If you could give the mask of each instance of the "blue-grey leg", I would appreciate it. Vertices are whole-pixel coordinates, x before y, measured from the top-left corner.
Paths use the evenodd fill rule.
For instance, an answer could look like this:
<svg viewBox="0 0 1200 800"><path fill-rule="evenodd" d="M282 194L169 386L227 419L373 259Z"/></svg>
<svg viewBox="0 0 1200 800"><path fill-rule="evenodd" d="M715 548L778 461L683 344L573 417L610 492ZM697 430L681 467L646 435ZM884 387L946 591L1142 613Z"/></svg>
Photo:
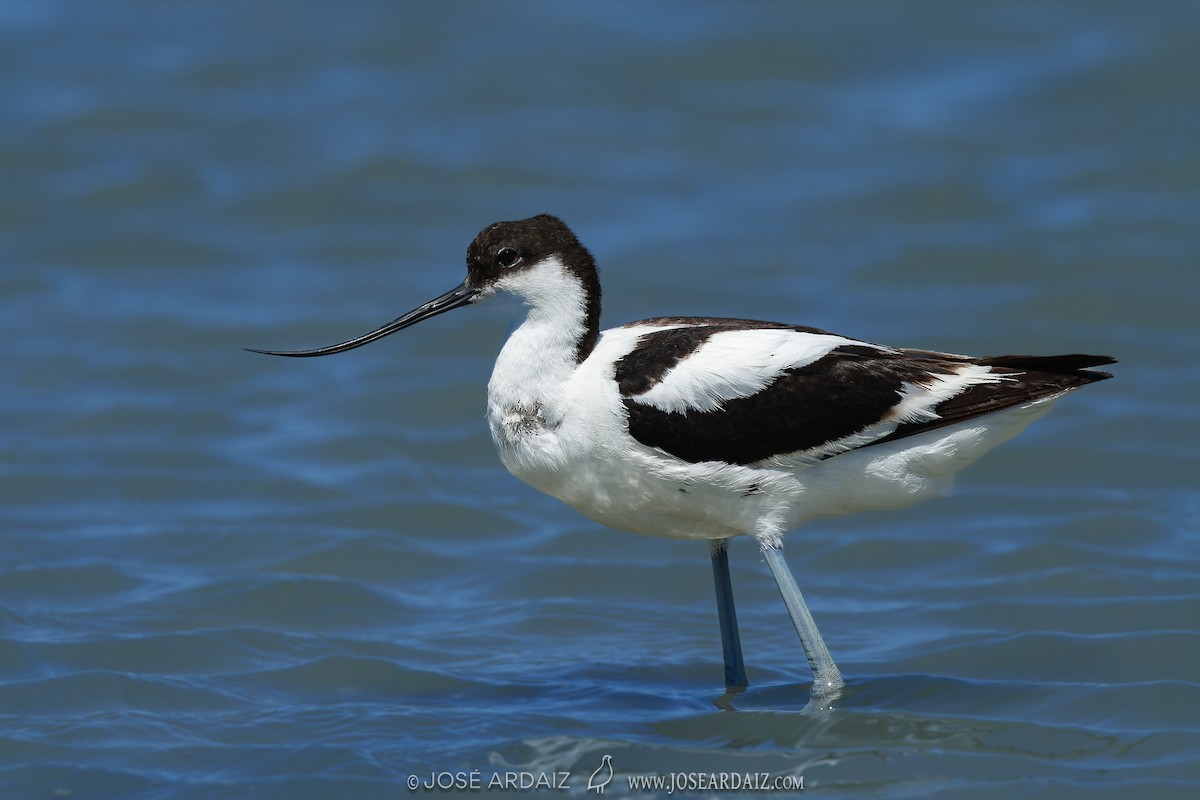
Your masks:
<svg viewBox="0 0 1200 800"><path fill-rule="evenodd" d="M838 695L844 684L839 671L831 657L795 580L785 561L781 547L763 546L762 551L779 589L808 660L813 678L812 695L816 698L824 698Z"/></svg>
<svg viewBox="0 0 1200 800"><path fill-rule="evenodd" d="M728 562L728 539L710 540L711 557L724 659L726 688L731 690L747 688L748 684L745 671Z"/></svg>

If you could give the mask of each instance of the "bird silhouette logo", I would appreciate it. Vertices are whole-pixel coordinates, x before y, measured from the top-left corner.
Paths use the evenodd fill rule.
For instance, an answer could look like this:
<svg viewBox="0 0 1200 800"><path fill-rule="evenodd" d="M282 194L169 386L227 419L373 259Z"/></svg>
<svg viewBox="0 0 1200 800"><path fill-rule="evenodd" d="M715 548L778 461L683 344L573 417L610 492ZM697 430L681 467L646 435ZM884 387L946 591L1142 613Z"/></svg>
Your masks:
<svg viewBox="0 0 1200 800"><path fill-rule="evenodd" d="M594 791L601 795L604 794L606 786L612 781L614 773L611 761L611 755L605 754L602 758L602 763L590 776L588 780L587 791Z"/></svg>

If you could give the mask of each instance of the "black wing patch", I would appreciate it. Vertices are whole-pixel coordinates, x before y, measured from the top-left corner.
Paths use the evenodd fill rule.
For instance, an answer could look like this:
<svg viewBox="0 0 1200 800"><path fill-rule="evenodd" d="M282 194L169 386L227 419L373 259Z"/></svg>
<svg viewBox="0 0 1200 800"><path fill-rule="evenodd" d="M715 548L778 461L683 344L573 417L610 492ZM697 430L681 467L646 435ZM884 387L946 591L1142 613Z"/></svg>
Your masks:
<svg viewBox="0 0 1200 800"><path fill-rule="evenodd" d="M799 454L849 437L885 420L901 400L900 393L906 383L920 387L971 364L988 367L1009 380L973 384L934 408L937 419L901 424L895 431L866 445L893 440L962 421L1111 376L1106 373L1085 371L1087 367L1114 362L1105 356L1001 356L978 359L921 351L888 352L865 346L843 345L810 364L783 372L773 383L752 396L727 400L718 411L668 412L637 400L637 396L660 381L669 368L699 347L706 338L695 344L682 333L675 341L681 354L667 366L664 358L645 381L635 376L637 360L617 367L630 434L644 445L659 448L687 462L721 461L745 466L778 455ZM659 336L672 331L660 331L646 336ZM755 327L775 327L756 322Z"/></svg>
<svg viewBox="0 0 1200 800"><path fill-rule="evenodd" d="M900 399L899 393L905 382L927 381L934 370L946 372L959 365L924 361L918 362L885 356L877 349L844 345L805 367L784 371L777 380L755 395L728 400L717 411L668 412L624 396L630 434L642 444L662 449L688 462L717 461L747 465L772 456L809 450L852 435L882 420Z"/></svg>

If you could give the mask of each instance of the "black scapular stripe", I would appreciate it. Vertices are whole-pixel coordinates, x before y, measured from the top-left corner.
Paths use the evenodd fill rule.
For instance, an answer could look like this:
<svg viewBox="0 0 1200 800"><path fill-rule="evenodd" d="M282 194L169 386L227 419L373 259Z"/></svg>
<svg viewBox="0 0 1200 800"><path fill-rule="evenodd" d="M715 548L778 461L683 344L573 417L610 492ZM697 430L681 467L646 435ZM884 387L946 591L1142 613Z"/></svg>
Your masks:
<svg viewBox="0 0 1200 800"><path fill-rule="evenodd" d="M817 328L730 318L677 317L647 319L634 325L676 325L681 326L648 333L640 337L635 348L616 362L614 375L622 397L632 397L647 392L660 382L669 371L697 350L715 334L727 331L757 329L790 330L806 333L826 334Z"/></svg>

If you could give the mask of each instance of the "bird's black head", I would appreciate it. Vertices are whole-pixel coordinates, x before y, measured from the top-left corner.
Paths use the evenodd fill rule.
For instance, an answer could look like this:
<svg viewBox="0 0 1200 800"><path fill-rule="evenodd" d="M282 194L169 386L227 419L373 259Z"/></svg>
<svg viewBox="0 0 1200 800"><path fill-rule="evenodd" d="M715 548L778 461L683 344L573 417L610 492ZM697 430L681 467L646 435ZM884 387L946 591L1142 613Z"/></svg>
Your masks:
<svg viewBox="0 0 1200 800"><path fill-rule="evenodd" d="M479 233L467 250L468 286L485 291L512 273L528 269L551 257L557 257L566 268L588 282L595 281L595 266L591 255L562 220L549 214L542 214L524 220L496 222Z"/></svg>
<svg viewBox="0 0 1200 800"><path fill-rule="evenodd" d="M548 267L561 278L564 270L576 279L583 289L581 301L585 312L584 330L579 343L580 360L589 352L597 339L600 308L600 289L594 262L591 256L562 220L546 213L525 220L494 223L479 233L467 250L467 278L457 287L387 324L359 337L334 345L309 350L291 351L251 350L265 354L299 357L328 355L356 348L449 310L471 304L501 288L529 298L538 291L539 278L534 267Z"/></svg>

